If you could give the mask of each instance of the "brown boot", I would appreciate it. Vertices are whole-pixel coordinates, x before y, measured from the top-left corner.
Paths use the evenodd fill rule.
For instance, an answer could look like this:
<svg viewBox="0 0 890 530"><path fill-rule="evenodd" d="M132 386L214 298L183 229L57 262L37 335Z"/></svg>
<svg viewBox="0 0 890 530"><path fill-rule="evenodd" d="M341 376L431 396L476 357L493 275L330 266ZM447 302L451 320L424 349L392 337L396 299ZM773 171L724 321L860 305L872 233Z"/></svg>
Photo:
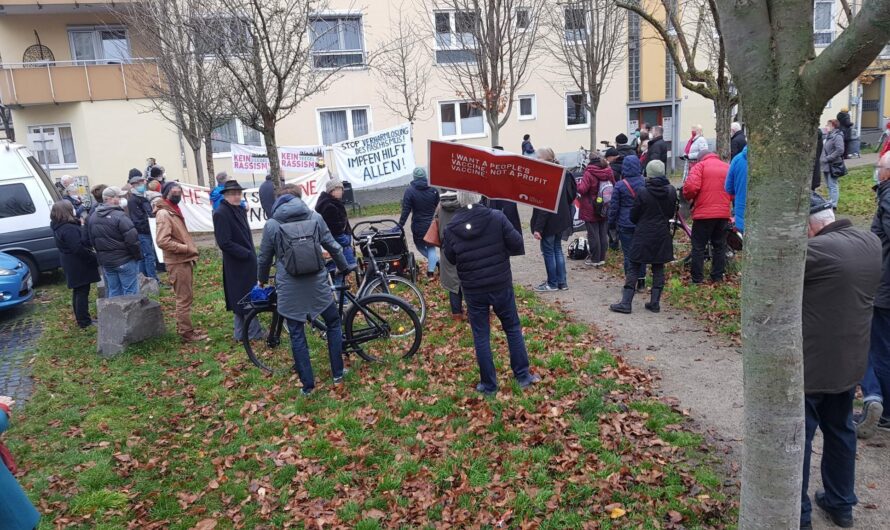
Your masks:
<svg viewBox="0 0 890 530"><path fill-rule="evenodd" d="M207 338L207 335L202 332L198 332L193 330L194 331L188 331L180 335L181 339L185 342L196 342L201 341Z"/></svg>

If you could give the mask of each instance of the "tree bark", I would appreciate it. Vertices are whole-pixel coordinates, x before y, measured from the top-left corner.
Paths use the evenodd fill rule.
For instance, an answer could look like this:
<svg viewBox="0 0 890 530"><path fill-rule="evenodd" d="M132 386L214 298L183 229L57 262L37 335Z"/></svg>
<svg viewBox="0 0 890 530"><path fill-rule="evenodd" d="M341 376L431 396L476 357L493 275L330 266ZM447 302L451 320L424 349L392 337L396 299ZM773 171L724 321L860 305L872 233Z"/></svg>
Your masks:
<svg viewBox="0 0 890 530"><path fill-rule="evenodd" d="M491 145L492 147L500 145L499 140L500 128L496 125L491 125L491 132L490 130L491 138Z"/></svg>
<svg viewBox="0 0 890 530"><path fill-rule="evenodd" d="M589 135L590 135L589 139L590 151L592 152L597 150L597 107L591 107L590 112Z"/></svg>
<svg viewBox="0 0 890 530"><path fill-rule="evenodd" d="M215 176L215 168L213 154L212 142L212 138L210 132L204 136L205 159L207 170L208 177L211 178Z"/></svg>
<svg viewBox="0 0 890 530"><path fill-rule="evenodd" d="M275 125L276 121L274 116L264 116L264 127L263 134L269 161L270 173L272 176L272 182L276 189L280 188L283 180L282 178L275 132Z"/></svg>
<svg viewBox="0 0 890 530"><path fill-rule="evenodd" d="M729 98L722 94L714 99L714 103L716 118L715 122L716 134L716 150L720 157L728 162L731 154L731 135L730 128L732 121L732 112L733 104Z"/></svg>
<svg viewBox="0 0 890 530"><path fill-rule="evenodd" d="M201 155L200 142L196 147L192 146L193 157L195 162L196 176L198 185L204 187L205 185L204 174L204 170L203 165L201 159Z"/></svg>

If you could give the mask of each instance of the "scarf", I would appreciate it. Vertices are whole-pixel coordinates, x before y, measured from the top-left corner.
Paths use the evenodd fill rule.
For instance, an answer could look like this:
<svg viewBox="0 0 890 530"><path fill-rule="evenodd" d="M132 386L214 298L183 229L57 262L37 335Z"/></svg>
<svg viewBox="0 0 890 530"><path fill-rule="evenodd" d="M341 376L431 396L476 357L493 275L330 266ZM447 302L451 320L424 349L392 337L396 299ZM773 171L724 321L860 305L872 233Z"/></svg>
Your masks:
<svg viewBox="0 0 890 530"><path fill-rule="evenodd" d="M688 155L691 149L692 144L693 144L697 137L693 134L687 143L684 151L686 155Z"/></svg>
<svg viewBox="0 0 890 530"><path fill-rule="evenodd" d="M173 209L174 213L184 220L184 216L179 206L179 205L173 203L167 199L163 199L166 204L172 209Z"/></svg>

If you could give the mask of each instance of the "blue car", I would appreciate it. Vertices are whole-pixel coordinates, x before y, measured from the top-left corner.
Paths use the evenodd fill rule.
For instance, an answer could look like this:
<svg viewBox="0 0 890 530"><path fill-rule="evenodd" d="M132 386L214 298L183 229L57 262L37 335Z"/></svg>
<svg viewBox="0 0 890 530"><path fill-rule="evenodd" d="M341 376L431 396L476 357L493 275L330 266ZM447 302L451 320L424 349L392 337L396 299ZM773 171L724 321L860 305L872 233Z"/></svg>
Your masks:
<svg viewBox="0 0 890 530"><path fill-rule="evenodd" d="M32 298L34 294L33 287L33 280L29 268L21 261L15 257L4 252L0 252L0 309L6 309L26 302Z"/></svg>

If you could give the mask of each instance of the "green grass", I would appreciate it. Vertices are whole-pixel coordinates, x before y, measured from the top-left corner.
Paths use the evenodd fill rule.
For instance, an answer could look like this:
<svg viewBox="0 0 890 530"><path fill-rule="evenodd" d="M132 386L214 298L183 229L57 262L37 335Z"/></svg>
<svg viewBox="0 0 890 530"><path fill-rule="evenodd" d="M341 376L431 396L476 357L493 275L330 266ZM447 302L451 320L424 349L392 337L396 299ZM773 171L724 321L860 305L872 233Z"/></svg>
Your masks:
<svg viewBox="0 0 890 530"><path fill-rule="evenodd" d="M172 334L135 346L111 361L95 356L95 330L81 331L73 325L64 285L48 286L47 323L34 366L36 392L5 436L23 471L19 481L43 513L41 527L116 528L154 526L184 530L207 518L219 520L218 528L315 527L317 520L354 528L495 526L502 519L507 528L537 523L546 528L575 528L589 522L604 528L645 527L677 510L687 528L732 526L736 502L723 488L714 463L707 460L699 435L690 432L682 415L653 396L638 373L601 347L601 338L522 288L516 292L534 367L544 381L525 393L511 380L504 335L496 329L492 338L501 389L497 399L480 399L473 390L478 378L469 327L450 321L448 301L437 285L423 284L430 306L424 347L414 359L373 364L351 360L346 386L333 387L322 341L312 332L309 343L318 386L312 397L301 397L296 377L266 377L250 364L240 346L231 340L231 317L224 309L216 251L204 251L197 269L194 322L211 334L208 342L183 346ZM612 521L604 507L619 502L627 514ZM171 292L165 289L161 298L167 316L171 316Z"/></svg>
<svg viewBox="0 0 890 530"><path fill-rule="evenodd" d="M874 167L870 165L851 169L848 174L839 180L840 196L838 207L838 216L852 218L857 225L868 226L875 212L876 206L875 193L872 189L875 183L873 179ZM818 191L827 197L829 193L824 183Z"/></svg>
<svg viewBox="0 0 890 530"><path fill-rule="evenodd" d="M401 212L401 202L391 202L393 203L388 203L373 205L363 206L360 215L357 209L355 216L358 217L387 216L394 217L392 216L398 217Z"/></svg>

